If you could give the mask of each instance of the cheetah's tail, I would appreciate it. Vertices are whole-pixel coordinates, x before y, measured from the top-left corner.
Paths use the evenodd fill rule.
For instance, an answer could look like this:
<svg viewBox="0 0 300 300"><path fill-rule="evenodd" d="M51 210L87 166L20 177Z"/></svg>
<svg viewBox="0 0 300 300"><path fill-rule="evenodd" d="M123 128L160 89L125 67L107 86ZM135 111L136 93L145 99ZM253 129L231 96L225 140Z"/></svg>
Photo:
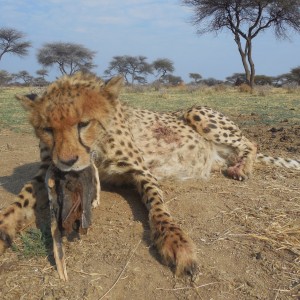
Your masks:
<svg viewBox="0 0 300 300"><path fill-rule="evenodd" d="M265 163L266 164L270 165L274 165L291 169L300 170L300 160L290 159L278 157L274 157L262 154L263 153L258 153L256 157L256 161Z"/></svg>

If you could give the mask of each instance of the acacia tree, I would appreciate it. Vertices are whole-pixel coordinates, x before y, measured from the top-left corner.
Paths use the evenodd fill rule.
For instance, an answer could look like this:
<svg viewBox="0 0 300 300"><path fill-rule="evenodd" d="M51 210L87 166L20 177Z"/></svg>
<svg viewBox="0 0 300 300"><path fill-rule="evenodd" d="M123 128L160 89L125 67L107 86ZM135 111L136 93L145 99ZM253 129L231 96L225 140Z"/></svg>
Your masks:
<svg viewBox="0 0 300 300"><path fill-rule="evenodd" d="M13 74L13 77L17 80L23 80L23 81L26 85L30 85L33 81L34 80L33 76L30 75L26 70L22 70L15 74Z"/></svg>
<svg viewBox="0 0 300 300"><path fill-rule="evenodd" d="M4 70L0 70L0 86L4 86L10 83L13 79L12 73L11 75L9 72L8 72Z"/></svg>
<svg viewBox="0 0 300 300"><path fill-rule="evenodd" d="M255 75L255 84L258 85L273 85L274 81L274 77L265 75Z"/></svg>
<svg viewBox="0 0 300 300"><path fill-rule="evenodd" d="M170 60L166 58L159 58L152 62L153 69L156 71L156 77L159 77L159 80L163 80L167 73L173 73L175 69L174 67L174 63Z"/></svg>
<svg viewBox="0 0 300 300"><path fill-rule="evenodd" d="M135 81L142 83L146 83L146 77L148 74L152 74L153 68L152 70L152 65L146 62L147 57L143 56L131 56L125 55L123 56L114 56L112 60L109 64L109 66L105 72L106 75L112 76L116 74L122 74L124 77L127 84L131 83L133 85ZM131 76L131 80L130 82L128 76Z"/></svg>
<svg viewBox="0 0 300 300"><path fill-rule="evenodd" d="M9 53L22 57L27 55L28 53L28 48L31 47L31 43L28 41L24 41L25 35L24 33L15 29L11 28L0 28L0 61L5 53Z"/></svg>
<svg viewBox="0 0 300 300"><path fill-rule="evenodd" d="M255 68L252 56L252 41L258 34L271 27L274 29L276 37L287 37L287 31L290 28L297 32L300 32L300 1L298 0L206 0L182 0L183 4L193 8L194 14L192 20L192 24L198 27L197 33L202 34L210 32L219 32L226 28L233 34L235 43L237 44L238 50L242 60L247 82L252 88L254 84L255 72Z"/></svg>
<svg viewBox="0 0 300 300"><path fill-rule="evenodd" d="M38 86L44 86L48 84L48 83L45 78L45 77L49 75L49 73L47 69L39 69L41 70L37 70L36 73L39 76L35 78L34 79L34 84Z"/></svg>
<svg viewBox="0 0 300 300"><path fill-rule="evenodd" d="M189 73L189 77L195 81L192 83L197 84L198 84L202 78L202 76L198 73Z"/></svg>
<svg viewBox="0 0 300 300"><path fill-rule="evenodd" d="M79 71L85 72L89 72L93 68L97 66L93 64L93 59L96 52L92 51L88 49L82 45L73 43L68 43L56 42L54 43L49 43L45 44L42 48L38 50L37 58L39 63L44 67L51 67L57 65L62 75L71 75Z"/></svg>
<svg viewBox="0 0 300 300"><path fill-rule="evenodd" d="M179 76L175 76L171 74L167 74L164 78L164 82L167 84L174 86L181 85L179 84L183 83L183 81L181 77Z"/></svg>
<svg viewBox="0 0 300 300"><path fill-rule="evenodd" d="M49 73L47 69L39 69L41 70L37 70L36 73L38 75L42 78L45 79L46 75L47 77Z"/></svg>
<svg viewBox="0 0 300 300"><path fill-rule="evenodd" d="M246 82L246 80L245 73L234 73L230 76L226 77L226 81L229 83L237 86L241 84Z"/></svg>

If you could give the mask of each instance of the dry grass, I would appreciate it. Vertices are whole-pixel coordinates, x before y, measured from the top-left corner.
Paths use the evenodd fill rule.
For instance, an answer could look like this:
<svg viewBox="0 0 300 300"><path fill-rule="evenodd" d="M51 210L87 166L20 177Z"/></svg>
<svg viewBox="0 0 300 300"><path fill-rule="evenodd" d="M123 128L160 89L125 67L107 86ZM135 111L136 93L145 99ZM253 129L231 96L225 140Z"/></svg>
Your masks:
<svg viewBox="0 0 300 300"><path fill-rule="evenodd" d="M229 88L230 90L230 87L223 84L218 84L214 86L213 87L214 91L219 92L226 92Z"/></svg>
<svg viewBox="0 0 300 300"><path fill-rule="evenodd" d="M242 84L238 86L238 89L240 93L252 93L253 90L252 89L248 84L242 83Z"/></svg>
<svg viewBox="0 0 300 300"><path fill-rule="evenodd" d="M237 228L225 230L223 234L216 239L221 240L227 239L234 240L248 239L258 240L264 243L276 253L286 251L291 254L291 260L283 262L289 267L289 271L285 274L290 278L290 282L298 282L297 280L300 276L300 207L299 203L300 199L300 186L283 186L274 183L270 185L266 185L265 189L275 194L282 193L290 196L290 199L274 206L261 205L253 205L254 200L249 206L237 207L226 212L222 211L222 216L224 224L230 223L233 218L236 224L240 224ZM264 196L264 189L260 192ZM289 291L295 287L293 285Z"/></svg>
<svg viewBox="0 0 300 300"><path fill-rule="evenodd" d="M124 267L119 274L117 278L111 287L103 294L99 300L101 300L103 299L109 294L119 281L124 272L128 265L130 261L134 255L138 248L142 240L139 240L139 241L132 252L126 263Z"/></svg>
<svg viewBox="0 0 300 300"><path fill-rule="evenodd" d="M299 207L291 208L289 207L284 209L270 210L259 210L251 208L242 210L237 213L236 211L236 216L240 221L244 223L246 228L249 233L241 234L229 234L232 236L243 236L258 239L267 242L276 250L287 250L297 255L300 260L300 231L299 216L291 217L299 212ZM262 223L266 224L266 227L256 226ZM300 264L299 267L299 275L300 273Z"/></svg>
<svg viewBox="0 0 300 300"><path fill-rule="evenodd" d="M271 86L267 85L262 85L264 86L256 86L253 91L254 94L261 97L265 97L271 95L273 90L275 89Z"/></svg>

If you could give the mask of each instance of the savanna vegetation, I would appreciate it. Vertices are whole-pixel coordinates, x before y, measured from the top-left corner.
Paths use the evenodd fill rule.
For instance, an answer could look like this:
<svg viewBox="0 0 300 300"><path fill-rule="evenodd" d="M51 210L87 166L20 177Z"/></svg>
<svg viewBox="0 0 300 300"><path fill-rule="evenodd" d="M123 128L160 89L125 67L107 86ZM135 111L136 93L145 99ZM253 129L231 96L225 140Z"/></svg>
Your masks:
<svg viewBox="0 0 300 300"><path fill-rule="evenodd" d="M260 123L269 124L274 124L287 119L291 121L299 122L300 93L300 87L294 86L288 86L284 88L276 88L269 86L258 86L253 90L249 89L247 85L233 87L222 84L212 86L202 85L183 85L175 87L162 86L158 89L156 85L142 86L128 86L124 88L121 96L122 100L135 107L159 111L167 111L184 109L194 105L206 105L236 118L243 114L256 116L255 120L248 119L248 124L258 122L257 117ZM41 93L44 88L34 87L6 87L0 89L0 129L6 129L8 128L19 131L31 131L24 113L23 109L14 96L16 94L37 93Z"/></svg>

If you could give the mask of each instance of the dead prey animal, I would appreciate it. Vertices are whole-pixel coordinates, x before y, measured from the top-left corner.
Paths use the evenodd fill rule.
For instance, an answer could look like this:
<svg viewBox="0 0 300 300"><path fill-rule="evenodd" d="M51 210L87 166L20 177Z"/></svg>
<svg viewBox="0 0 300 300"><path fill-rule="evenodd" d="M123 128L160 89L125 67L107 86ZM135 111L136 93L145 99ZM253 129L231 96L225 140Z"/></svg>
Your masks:
<svg viewBox="0 0 300 300"><path fill-rule="evenodd" d="M85 234L88 228L91 224L91 208L99 205L100 199L100 183L97 170L95 166L91 165L85 169L77 172L73 171L64 173L51 164L47 172L46 179L46 183L50 205L51 219L51 231L53 242L53 249L55 261L60 278L66 281L68 280L65 258L65 253L62 240L63 235L69 235L74 232Z"/></svg>

